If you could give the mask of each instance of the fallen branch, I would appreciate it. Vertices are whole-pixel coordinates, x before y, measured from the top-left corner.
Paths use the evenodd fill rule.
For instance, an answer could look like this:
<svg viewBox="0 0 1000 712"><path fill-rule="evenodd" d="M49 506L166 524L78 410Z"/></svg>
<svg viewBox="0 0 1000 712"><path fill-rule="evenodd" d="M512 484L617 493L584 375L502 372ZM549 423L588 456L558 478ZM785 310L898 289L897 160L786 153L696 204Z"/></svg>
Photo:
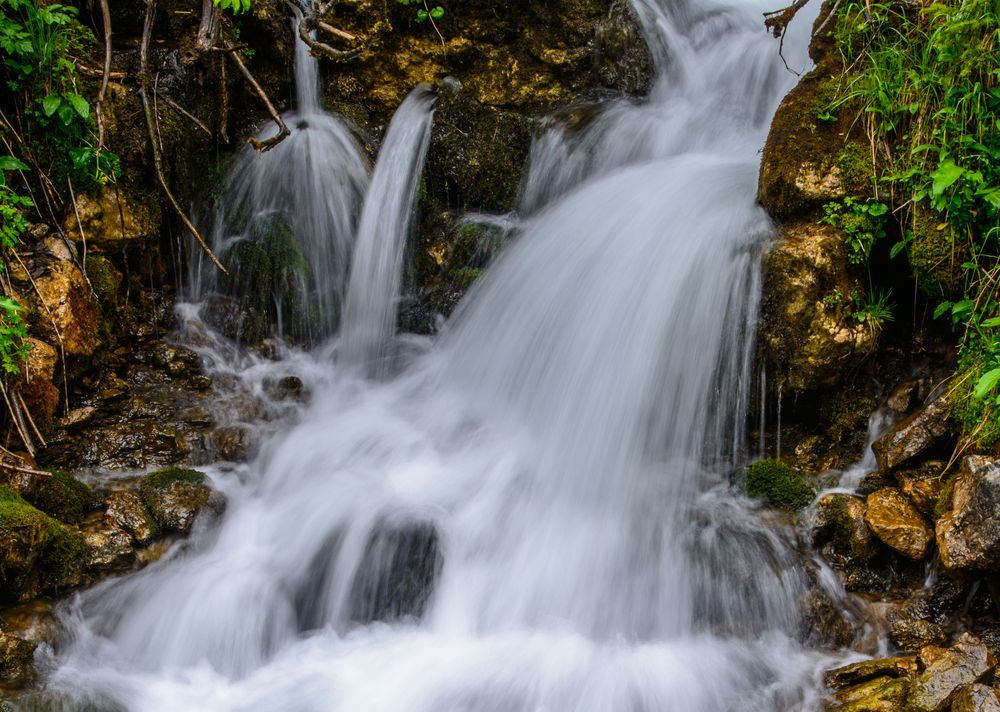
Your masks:
<svg viewBox="0 0 1000 712"><path fill-rule="evenodd" d="M788 26L799 10L807 4L810 0L796 0L793 4L779 10L764 13L765 21L765 27L769 29L775 38L783 37L786 31Z"/></svg>
<svg viewBox="0 0 1000 712"><path fill-rule="evenodd" d="M163 172L160 148L157 138L158 123L155 118L150 101L151 92L148 65L148 53L150 37L155 13L156 0L146 0L146 11L140 48L140 71L141 97L152 149L154 168L159 183L168 201L183 223L215 266L225 274L229 274L225 268L183 210L170 189Z"/></svg>
<svg viewBox="0 0 1000 712"><path fill-rule="evenodd" d="M179 114L192 122L198 128L210 136L212 136L212 131L199 119L169 97L158 90L157 97L162 100L171 108Z"/></svg>
<svg viewBox="0 0 1000 712"><path fill-rule="evenodd" d="M267 95L248 69L238 53L229 51L226 55L231 58L262 101L267 109L270 116L279 129L277 134L261 142L252 136L247 141L257 150L263 152L271 149L287 137L291 132L275 108ZM223 49L227 50L232 49L226 45Z"/></svg>

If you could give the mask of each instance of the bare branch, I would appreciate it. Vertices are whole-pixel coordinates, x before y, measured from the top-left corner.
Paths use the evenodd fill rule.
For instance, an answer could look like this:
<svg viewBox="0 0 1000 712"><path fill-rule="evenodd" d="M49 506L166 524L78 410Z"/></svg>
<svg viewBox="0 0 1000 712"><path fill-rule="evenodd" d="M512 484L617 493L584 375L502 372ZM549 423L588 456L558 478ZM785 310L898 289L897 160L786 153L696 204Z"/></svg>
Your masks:
<svg viewBox="0 0 1000 712"><path fill-rule="evenodd" d="M98 129L98 152L103 148L104 142L105 127L103 109L103 104L105 99L111 71L112 48L111 43L112 30L110 12L107 0L100 0L104 35L104 60L101 83L95 107L96 121Z"/></svg>
<svg viewBox="0 0 1000 712"><path fill-rule="evenodd" d="M197 127L210 136L212 136L212 131L199 119L163 93L158 91L156 96L162 100L171 108L179 114L190 120Z"/></svg>
<svg viewBox="0 0 1000 712"><path fill-rule="evenodd" d="M257 151L266 151L272 148L290 135L290 131L262 88L250 72L238 52L228 52L227 56L231 58L265 105L272 119L278 127L278 133L265 141L260 141L252 137L247 140Z"/></svg>
<svg viewBox="0 0 1000 712"><path fill-rule="evenodd" d="M775 38L783 37L788 26L799 10L807 4L810 0L796 0L792 4L782 9L764 13L765 21L765 25L772 33Z"/></svg>

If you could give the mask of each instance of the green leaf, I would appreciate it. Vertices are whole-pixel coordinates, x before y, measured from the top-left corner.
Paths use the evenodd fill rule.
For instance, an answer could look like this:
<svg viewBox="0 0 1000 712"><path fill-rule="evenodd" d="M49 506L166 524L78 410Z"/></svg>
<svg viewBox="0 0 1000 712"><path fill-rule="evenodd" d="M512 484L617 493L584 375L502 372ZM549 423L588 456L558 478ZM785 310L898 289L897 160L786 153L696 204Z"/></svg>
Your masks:
<svg viewBox="0 0 1000 712"><path fill-rule="evenodd" d="M73 108L81 118L85 119L89 117L90 113L90 106L86 99L79 95L74 93L69 93L66 97Z"/></svg>
<svg viewBox="0 0 1000 712"><path fill-rule="evenodd" d="M966 170L957 165L950 159L946 159L941 161L936 170L931 174L932 180L932 195L939 196L965 173Z"/></svg>
<svg viewBox="0 0 1000 712"><path fill-rule="evenodd" d="M1000 380L1000 368L994 368L987 372L980 378L975 387L973 393L973 397L977 400L982 400L987 394L991 392Z"/></svg>
<svg viewBox="0 0 1000 712"><path fill-rule="evenodd" d="M894 244L890 251L890 259L895 258L899 254L906 248L907 243L905 240L901 240Z"/></svg>
<svg viewBox="0 0 1000 712"><path fill-rule="evenodd" d="M944 301L939 304L935 309L933 313L933 318L936 319L940 318L944 314L949 312L953 305L953 303L949 301Z"/></svg>
<svg viewBox="0 0 1000 712"><path fill-rule="evenodd" d="M445 11L443 7L439 6L436 6L430 10L430 17L435 20L438 20L444 17Z"/></svg>
<svg viewBox="0 0 1000 712"><path fill-rule="evenodd" d="M60 104L60 105L57 111L58 116L62 122L64 126L70 126L74 120L75 115L75 111L71 104L67 102Z"/></svg>
<svg viewBox="0 0 1000 712"><path fill-rule="evenodd" d="M42 107L46 116L51 117L56 111L62 103L62 97L57 94L51 94L42 99Z"/></svg>
<svg viewBox="0 0 1000 712"><path fill-rule="evenodd" d="M11 156L0 156L0 171L23 170L29 170L30 168L27 164Z"/></svg>
<svg viewBox="0 0 1000 712"><path fill-rule="evenodd" d="M981 327L992 328L1000 326L1000 317L993 317L982 322Z"/></svg>
<svg viewBox="0 0 1000 712"><path fill-rule="evenodd" d="M417 10L416 19L417 23L425 21L428 17L428 12L423 9Z"/></svg>
<svg viewBox="0 0 1000 712"><path fill-rule="evenodd" d="M886 214L888 211L888 206L883 203L873 203L867 206L867 211L869 215L877 217Z"/></svg>

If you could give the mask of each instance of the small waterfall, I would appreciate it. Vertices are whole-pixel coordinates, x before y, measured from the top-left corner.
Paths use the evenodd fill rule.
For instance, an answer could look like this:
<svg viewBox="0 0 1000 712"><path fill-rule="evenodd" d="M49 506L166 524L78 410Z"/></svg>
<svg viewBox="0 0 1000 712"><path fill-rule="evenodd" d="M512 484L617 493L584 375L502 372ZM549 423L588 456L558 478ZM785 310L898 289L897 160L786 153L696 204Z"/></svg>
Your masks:
<svg viewBox="0 0 1000 712"><path fill-rule="evenodd" d="M388 128L365 200L356 240L338 349L342 365L365 371L369 376L381 376L388 372L391 338L395 332L397 305L405 243L408 236L423 165L429 144L434 98L427 84L415 89L399 107Z"/></svg>
<svg viewBox="0 0 1000 712"><path fill-rule="evenodd" d="M795 712L820 709L819 673L832 657L802 647L798 606L806 583L790 530L766 525L752 505L729 489L729 474L746 459L751 360L760 290L760 255L773 229L755 199L759 152L775 107L793 83L760 19L767 6L751 0L634 0L661 72L648 102L605 104L587 128L572 133L553 126L533 146L521 214L508 243L463 301L435 344L406 364L387 370L400 258L431 115L431 97L421 88L401 108L386 139L361 222L336 361L300 419L265 443L241 482L227 481L228 505L222 522L138 573L84 591L61 613L69 635L52 664L51 689L94 705L146 711L278 709L349 712L506 712L510 710L661 712ZM809 18L802 12L784 42L786 57L804 63Z"/></svg>
<svg viewBox="0 0 1000 712"><path fill-rule="evenodd" d="M205 301L215 293L235 302L242 313L235 317L232 308L222 308L209 322L225 327L235 318L263 318L263 323L244 325L240 333L250 333L260 338L271 332L309 343L333 333L339 321L359 208L368 183L368 165L350 129L339 119L324 112L320 104L318 62L299 41L295 61L298 109L282 117L292 133L269 152L261 153L246 145L234 162L207 229L213 249L230 271L228 276L218 274L212 266L196 261L192 301ZM270 137L276 129L268 122L257 136L260 141Z"/></svg>

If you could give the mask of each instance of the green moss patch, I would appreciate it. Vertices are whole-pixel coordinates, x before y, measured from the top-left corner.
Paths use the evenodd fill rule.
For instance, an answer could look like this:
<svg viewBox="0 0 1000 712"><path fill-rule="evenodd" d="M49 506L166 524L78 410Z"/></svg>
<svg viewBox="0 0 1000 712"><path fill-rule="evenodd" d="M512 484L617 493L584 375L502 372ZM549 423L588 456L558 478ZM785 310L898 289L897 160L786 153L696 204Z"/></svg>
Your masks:
<svg viewBox="0 0 1000 712"><path fill-rule="evenodd" d="M798 510L808 505L815 498L815 490L806 480L801 472L775 459L764 459L754 463L747 471L746 482L746 492L751 497L762 499L770 505L789 510Z"/></svg>
<svg viewBox="0 0 1000 712"><path fill-rule="evenodd" d="M168 467L145 475L140 481L140 491L148 492L165 488L174 482L183 482L191 484L204 484L206 477L202 472L193 469L176 467Z"/></svg>
<svg viewBox="0 0 1000 712"><path fill-rule="evenodd" d="M36 476L30 489L23 494L23 498L43 512L62 522L75 524L81 522L87 513L95 508L96 498L91 488L67 472L60 470L52 470L49 477Z"/></svg>

